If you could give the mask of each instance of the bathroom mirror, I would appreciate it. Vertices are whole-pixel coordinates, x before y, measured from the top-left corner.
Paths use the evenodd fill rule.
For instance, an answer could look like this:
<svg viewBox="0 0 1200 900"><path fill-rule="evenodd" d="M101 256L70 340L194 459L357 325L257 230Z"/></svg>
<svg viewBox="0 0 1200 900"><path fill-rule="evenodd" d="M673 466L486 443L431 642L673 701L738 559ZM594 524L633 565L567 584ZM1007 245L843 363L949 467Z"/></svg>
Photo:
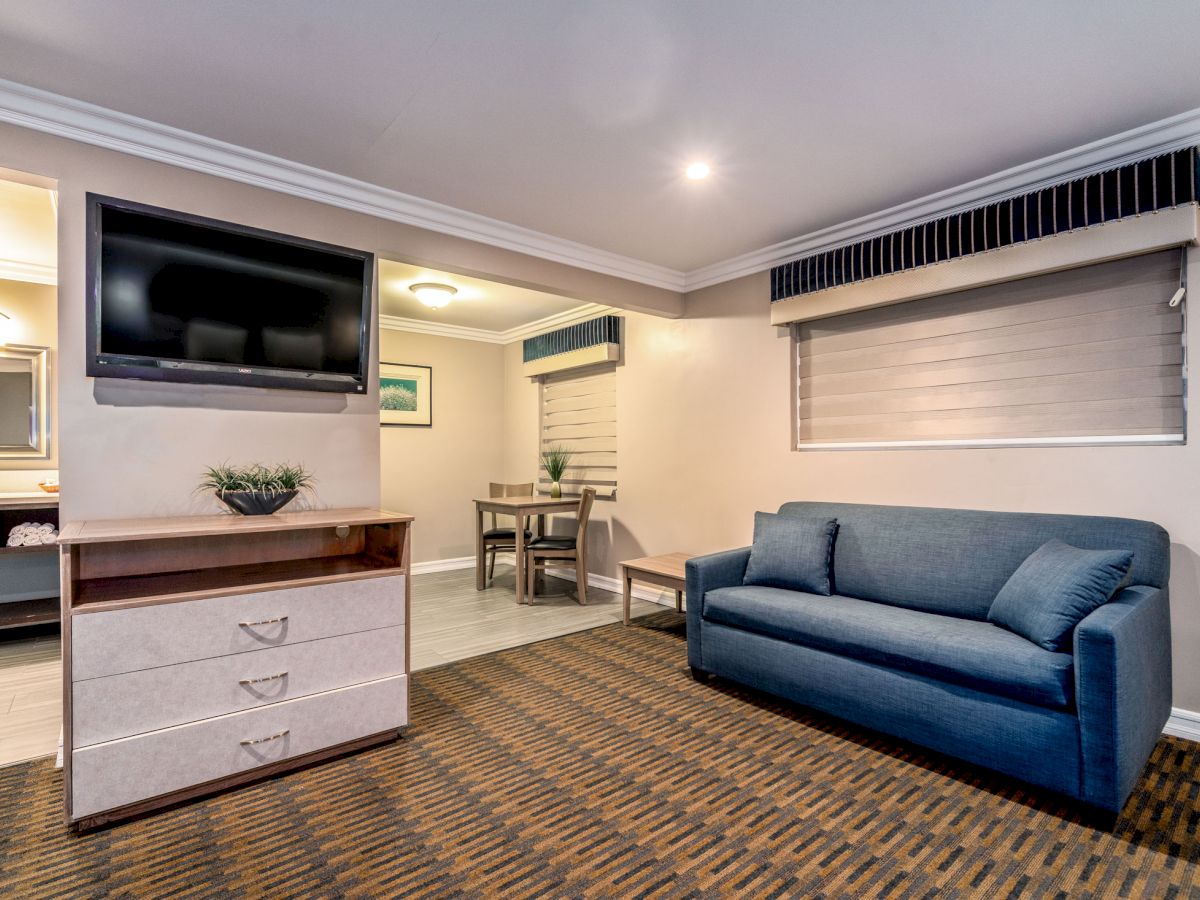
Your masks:
<svg viewBox="0 0 1200 900"><path fill-rule="evenodd" d="M17 345L1 345L0 350L0 459L45 458L49 457L49 395L48 384L49 350L45 347Z"/></svg>

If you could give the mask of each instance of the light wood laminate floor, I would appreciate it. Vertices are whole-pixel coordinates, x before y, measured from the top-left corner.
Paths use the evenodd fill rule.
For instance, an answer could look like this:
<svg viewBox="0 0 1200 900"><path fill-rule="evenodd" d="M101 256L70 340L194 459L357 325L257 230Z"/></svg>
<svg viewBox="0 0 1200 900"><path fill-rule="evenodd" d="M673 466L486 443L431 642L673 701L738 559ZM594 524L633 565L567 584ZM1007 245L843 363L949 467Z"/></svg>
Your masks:
<svg viewBox="0 0 1200 900"><path fill-rule="evenodd" d="M62 716L60 644L57 634L10 640L3 639L14 633L0 632L0 765L56 754L58 747Z"/></svg>
<svg viewBox="0 0 1200 900"><path fill-rule="evenodd" d="M576 604L574 583L548 577L532 605L518 606L514 601L514 577L511 565L498 564L494 584L484 591L475 591L473 569L413 576L412 615L412 670L417 670L619 621L622 615L620 595L589 588L587 607ZM0 766L57 753L61 726L61 689L60 642L55 634L6 641L0 632ZM633 615L643 615L662 608L642 600L633 600Z"/></svg>
<svg viewBox="0 0 1200 900"><path fill-rule="evenodd" d="M412 613L412 668L416 670L615 622L622 620L621 595L593 588L588 589L588 604L582 607L575 601L575 583L548 576L529 606L514 603L514 573L511 565L497 564L494 582L485 591L475 591L473 569L418 575L413 578ZM661 610L661 606L641 600L633 600L632 615L637 616ZM673 592L669 604L675 605Z"/></svg>

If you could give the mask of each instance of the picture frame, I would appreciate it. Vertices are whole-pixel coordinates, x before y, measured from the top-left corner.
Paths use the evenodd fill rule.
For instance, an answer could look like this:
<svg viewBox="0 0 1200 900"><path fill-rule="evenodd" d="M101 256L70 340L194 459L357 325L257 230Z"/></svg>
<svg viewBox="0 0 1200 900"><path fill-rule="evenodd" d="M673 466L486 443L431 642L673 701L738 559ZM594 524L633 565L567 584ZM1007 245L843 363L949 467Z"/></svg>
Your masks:
<svg viewBox="0 0 1200 900"><path fill-rule="evenodd" d="M394 426L409 427L432 427L432 368L428 366L401 364L380 361L379 371L380 423L382 427Z"/></svg>

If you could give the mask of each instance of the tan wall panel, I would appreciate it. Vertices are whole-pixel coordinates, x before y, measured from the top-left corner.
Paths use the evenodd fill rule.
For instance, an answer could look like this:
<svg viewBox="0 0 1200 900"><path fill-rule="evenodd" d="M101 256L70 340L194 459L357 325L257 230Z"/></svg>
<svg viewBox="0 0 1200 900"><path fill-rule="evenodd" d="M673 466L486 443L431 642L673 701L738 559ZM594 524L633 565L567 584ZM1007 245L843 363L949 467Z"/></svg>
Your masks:
<svg viewBox="0 0 1200 900"><path fill-rule="evenodd" d="M413 562L466 557L475 553L473 499L488 495L489 481L503 482L502 459L504 353L499 345L384 329L380 330L383 360L405 364L432 366L433 427L377 427L381 442L381 486L383 507L413 513L418 524L413 531Z"/></svg>

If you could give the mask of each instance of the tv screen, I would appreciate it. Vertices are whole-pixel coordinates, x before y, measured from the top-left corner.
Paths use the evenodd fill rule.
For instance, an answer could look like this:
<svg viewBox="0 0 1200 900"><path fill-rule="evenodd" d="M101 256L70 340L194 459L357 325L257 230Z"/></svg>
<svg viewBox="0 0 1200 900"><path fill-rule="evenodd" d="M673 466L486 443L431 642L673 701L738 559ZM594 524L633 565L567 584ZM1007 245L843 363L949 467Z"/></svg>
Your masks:
<svg viewBox="0 0 1200 900"><path fill-rule="evenodd" d="M88 375L361 393L365 392L370 330L372 254L95 195L88 194Z"/></svg>

